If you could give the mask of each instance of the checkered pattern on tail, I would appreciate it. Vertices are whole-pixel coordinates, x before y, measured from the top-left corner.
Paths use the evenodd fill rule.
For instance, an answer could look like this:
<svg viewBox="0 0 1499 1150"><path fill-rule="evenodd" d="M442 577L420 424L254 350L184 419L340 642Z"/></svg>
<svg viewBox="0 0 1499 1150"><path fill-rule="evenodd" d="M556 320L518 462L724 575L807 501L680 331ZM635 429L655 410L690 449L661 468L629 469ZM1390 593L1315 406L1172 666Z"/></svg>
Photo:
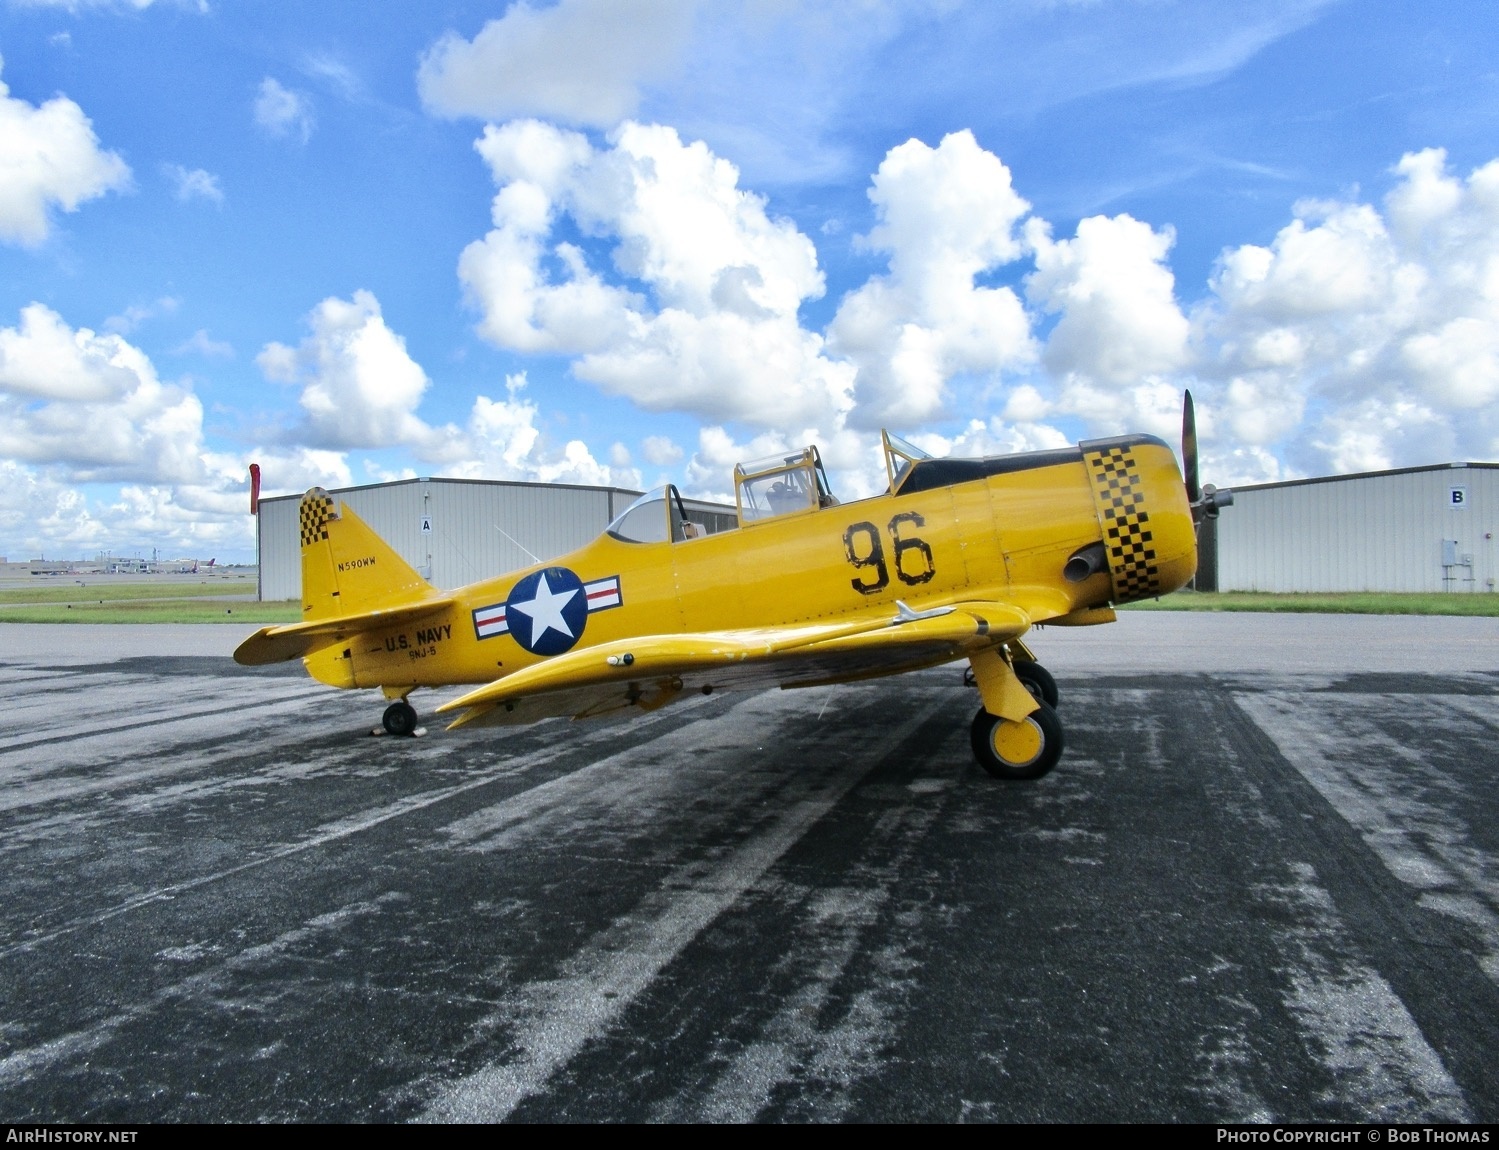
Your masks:
<svg viewBox="0 0 1499 1150"><path fill-rule="evenodd" d="M309 490L303 497L300 503L300 532L301 544L304 548L328 539L327 525L330 520L338 518L333 498L321 487Z"/></svg>
<svg viewBox="0 0 1499 1150"><path fill-rule="evenodd" d="M1088 468L1095 484L1098 503L1101 510L1116 602L1128 602L1158 595L1160 590L1159 569L1148 513L1141 507L1144 501L1143 486L1132 450L1128 447L1112 447L1086 455Z"/></svg>

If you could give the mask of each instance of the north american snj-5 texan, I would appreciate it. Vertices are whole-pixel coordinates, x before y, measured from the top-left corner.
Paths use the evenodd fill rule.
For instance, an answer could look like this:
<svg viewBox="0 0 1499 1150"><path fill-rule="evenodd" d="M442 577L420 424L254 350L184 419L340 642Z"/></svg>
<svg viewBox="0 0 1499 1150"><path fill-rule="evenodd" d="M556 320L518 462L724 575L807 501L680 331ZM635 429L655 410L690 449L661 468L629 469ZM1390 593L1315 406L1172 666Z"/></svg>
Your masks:
<svg viewBox="0 0 1499 1150"><path fill-rule="evenodd" d="M1114 621L1113 606L1169 593L1191 581L1197 568L1196 525L1232 502L1232 492L1198 484L1195 422L1189 393L1182 413L1184 477L1168 444L1141 434L1080 442L1073 448L970 459L932 458L888 432L882 435L889 489L873 497L842 504L832 495L816 447L735 467L737 526L711 533L690 517L674 485L643 494L590 544L559 558L453 590L436 590L350 510L316 487L300 500L302 621L262 629L238 646L236 661L254 666L300 657L313 678L339 688L379 688L387 700L383 727L397 736L415 732L418 715L406 698L419 687L479 686L438 706L455 727L530 723L551 716L585 718L634 709L650 712L696 692L845 683L966 659L982 703L972 723L973 754L988 773L1002 779L1037 779L1056 764L1065 744L1055 683L1022 638L1035 625L1092 625Z"/></svg>

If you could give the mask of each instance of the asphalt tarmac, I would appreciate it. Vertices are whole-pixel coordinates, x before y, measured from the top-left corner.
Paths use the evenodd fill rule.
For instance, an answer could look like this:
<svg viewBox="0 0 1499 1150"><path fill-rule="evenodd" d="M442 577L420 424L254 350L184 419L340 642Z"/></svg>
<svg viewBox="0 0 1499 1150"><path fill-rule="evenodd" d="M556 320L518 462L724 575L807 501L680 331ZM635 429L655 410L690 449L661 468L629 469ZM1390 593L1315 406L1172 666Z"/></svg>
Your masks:
<svg viewBox="0 0 1499 1150"><path fill-rule="evenodd" d="M997 784L972 764L967 728L978 701L954 667L856 686L704 697L626 722L372 738L381 701L318 687L291 668L240 669L225 657L245 628L0 626L0 674L11 698L0 761L0 1120L85 1122L343 1120L1497 1121L1499 1106L1499 620L1132 614L1111 628L1042 631L1032 644L1060 681L1068 750L1056 772L1034 784Z"/></svg>

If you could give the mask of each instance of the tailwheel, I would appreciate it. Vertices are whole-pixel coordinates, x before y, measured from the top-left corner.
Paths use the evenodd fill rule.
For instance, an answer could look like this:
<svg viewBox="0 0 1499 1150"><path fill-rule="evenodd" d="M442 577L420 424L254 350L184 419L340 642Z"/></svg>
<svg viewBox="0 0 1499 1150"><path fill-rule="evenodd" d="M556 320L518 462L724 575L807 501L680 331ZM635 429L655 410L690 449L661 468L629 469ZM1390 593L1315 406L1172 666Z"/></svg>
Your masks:
<svg viewBox="0 0 1499 1150"><path fill-rule="evenodd" d="M1028 780L1040 778L1055 766L1063 750L1063 729L1056 712L1043 701L1038 709L1019 722L1005 720L982 709L977 712L971 728L972 746L976 758L985 771L995 778L1007 780Z"/></svg>
<svg viewBox="0 0 1499 1150"><path fill-rule="evenodd" d="M383 717L383 728L392 736L411 736L416 732L418 714L409 703L403 699L395 702L386 708Z"/></svg>
<svg viewBox="0 0 1499 1150"><path fill-rule="evenodd" d="M1037 662L1017 660L1013 664L1014 672L1021 682L1037 700L1052 708L1058 707L1059 694L1056 682L1050 673Z"/></svg>

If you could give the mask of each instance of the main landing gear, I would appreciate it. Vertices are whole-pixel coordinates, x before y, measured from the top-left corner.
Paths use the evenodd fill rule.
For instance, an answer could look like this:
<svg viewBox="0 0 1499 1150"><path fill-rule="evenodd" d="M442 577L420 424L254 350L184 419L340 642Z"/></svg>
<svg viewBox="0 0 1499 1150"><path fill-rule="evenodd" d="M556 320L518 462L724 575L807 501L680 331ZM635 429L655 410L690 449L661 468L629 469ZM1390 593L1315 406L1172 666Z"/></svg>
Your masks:
<svg viewBox="0 0 1499 1150"><path fill-rule="evenodd" d="M1064 742L1061 722L1053 708L1043 702L1036 710L1020 721L1008 721L981 708L976 714L971 727L971 743L976 758L985 771L994 778L1005 780L1030 780L1040 778L1051 770L1060 758Z"/></svg>
<svg viewBox="0 0 1499 1150"><path fill-rule="evenodd" d="M1007 658L994 651L974 656L964 682L978 687L985 704L975 715L971 728L971 747L980 766L992 777L1005 780L1032 780L1042 777L1056 765L1064 748L1063 727L1055 709L1060 695L1054 678L1038 663L1012 650ZM1030 695L1031 702L1018 692L1022 689Z"/></svg>
<svg viewBox="0 0 1499 1150"><path fill-rule="evenodd" d="M418 718L416 710L404 699L400 699L387 706L383 716L383 725L386 732L392 736L407 737L414 735L416 731Z"/></svg>

